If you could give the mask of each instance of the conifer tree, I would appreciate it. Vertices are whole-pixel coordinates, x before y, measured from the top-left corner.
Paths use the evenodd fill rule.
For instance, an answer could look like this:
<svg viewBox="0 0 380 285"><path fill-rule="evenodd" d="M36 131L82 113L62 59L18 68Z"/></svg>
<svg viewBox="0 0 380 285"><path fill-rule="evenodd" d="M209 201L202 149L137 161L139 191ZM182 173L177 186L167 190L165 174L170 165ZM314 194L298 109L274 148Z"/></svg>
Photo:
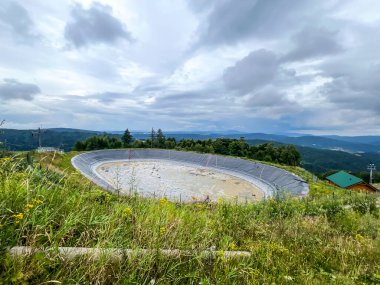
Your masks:
<svg viewBox="0 0 380 285"><path fill-rule="evenodd" d="M166 139L164 134L162 130L160 129L158 129L157 134L157 144L159 148L161 148L165 147L165 143Z"/></svg>
<svg viewBox="0 0 380 285"><path fill-rule="evenodd" d="M128 128L127 128L124 133L121 139L122 139L122 141L124 145L124 147L126 147L130 146L133 141L133 137L130 132Z"/></svg>

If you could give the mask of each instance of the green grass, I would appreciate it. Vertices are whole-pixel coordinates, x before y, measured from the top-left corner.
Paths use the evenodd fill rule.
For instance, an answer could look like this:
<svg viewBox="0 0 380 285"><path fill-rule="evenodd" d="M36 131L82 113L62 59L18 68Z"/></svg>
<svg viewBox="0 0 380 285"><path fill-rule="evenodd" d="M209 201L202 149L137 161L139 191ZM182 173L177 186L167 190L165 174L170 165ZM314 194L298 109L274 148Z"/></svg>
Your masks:
<svg viewBox="0 0 380 285"><path fill-rule="evenodd" d="M237 205L224 201L213 204L177 204L162 200L145 199L137 196L129 197L120 197L106 193L81 176L70 164L72 154L36 156L35 166L26 166L22 157L0 160L0 284L39 284L50 281L58 281L64 284L148 284L153 279L159 284L378 284L380 280L380 213L378 196L353 192L335 188L322 182L312 183L310 195L303 199L280 197L261 202ZM53 248L64 246L117 248L182 249L193 250L194 255L169 258L153 253L142 257L117 261L105 258L94 260L82 258L68 260L53 254L40 253L22 258L10 257L5 248L17 245ZM243 250L252 252L251 258L231 260L220 257L214 260L201 258L200 252L214 246L218 250ZM303 175L310 176L307 172L298 169Z"/></svg>

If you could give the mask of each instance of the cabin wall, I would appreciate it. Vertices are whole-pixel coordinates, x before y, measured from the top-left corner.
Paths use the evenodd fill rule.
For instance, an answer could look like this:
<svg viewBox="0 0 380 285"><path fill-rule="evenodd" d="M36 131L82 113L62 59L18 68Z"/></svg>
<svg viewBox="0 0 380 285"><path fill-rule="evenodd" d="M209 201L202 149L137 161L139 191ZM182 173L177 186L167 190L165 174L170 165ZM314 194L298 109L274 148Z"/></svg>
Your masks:
<svg viewBox="0 0 380 285"><path fill-rule="evenodd" d="M347 188L348 189L353 190L359 192L365 191L370 192L375 192L375 189L374 189L370 186L366 184L359 183L359 184L354 185Z"/></svg>

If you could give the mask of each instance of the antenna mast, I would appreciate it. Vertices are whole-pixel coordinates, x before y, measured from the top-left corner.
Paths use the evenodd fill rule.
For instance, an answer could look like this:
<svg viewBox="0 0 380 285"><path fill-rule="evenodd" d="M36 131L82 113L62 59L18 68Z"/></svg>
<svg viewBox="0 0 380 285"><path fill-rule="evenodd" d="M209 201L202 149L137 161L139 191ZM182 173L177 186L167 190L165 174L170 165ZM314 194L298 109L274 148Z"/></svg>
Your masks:
<svg viewBox="0 0 380 285"><path fill-rule="evenodd" d="M37 135L38 137L39 148L43 147L42 146L42 133L46 131L44 130L39 127L38 130L39 131L33 132L32 133L33 136Z"/></svg>
<svg viewBox="0 0 380 285"><path fill-rule="evenodd" d="M373 182L373 171L374 171L376 170L376 166L373 164L369 164L367 168L370 172L370 176L369 183L372 184Z"/></svg>

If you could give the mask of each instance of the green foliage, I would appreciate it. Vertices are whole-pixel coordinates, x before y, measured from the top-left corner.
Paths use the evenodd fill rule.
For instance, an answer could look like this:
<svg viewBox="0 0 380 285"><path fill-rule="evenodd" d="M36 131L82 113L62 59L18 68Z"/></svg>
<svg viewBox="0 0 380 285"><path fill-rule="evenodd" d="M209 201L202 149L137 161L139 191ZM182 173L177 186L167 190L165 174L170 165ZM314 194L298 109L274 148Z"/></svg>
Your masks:
<svg viewBox="0 0 380 285"><path fill-rule="evenodd" d="M277 147L270 143L267 143L259 145L249 146L247 142L243 138L237 139L213 139L204 140L182 139L177 143L176 138L166 138L161 128L156 132L153 128L148 140L144 141L140 140L135 140L131 145L132 137L127 129L122 138L122 142L116 138L104 135L91 137L84 141L79 141L74 145L74 150L79 151L105 149L114 149L123 147L142 148L149 148L174 149L188 151L194 151L202 153L212 153L224 155L228 155L247 158L263 161L286 165L295 166L299 165L301 160L301 156L295 147L291 145L282 145Z"/></svg>
<svg viewBox="0 0 380 285"><path fill-rule="evenodd" d="M129 147L133 141L134 138L133 137L130 132L128 128L127 128L124 133L122 137L121 138L124 147Z"/></svg>
<svg viewBox="0 0 380 285"><path fill-rule="evenodd" d="M319 182L311 184L311 194L303 199L292 198L284 193L268 200L254 203L239 203L221 200L216 203L193 203L183 204L173 203L165 199L157 200L133 196L117 196L104 192L75 171L69 164L73 154L35 155L35 167L28 166L24 154L0 159L0 284L39 284L52 281L64 284L148 284L154 279L157 284L374 284L380 283L380 238L379 197L374 195L352 192ZM58 246L121 248L180 249L192 251L192 255L168 258L153 253L129 259L115 260L106 257L96 260L81 258L70 260L59 257L53 250ZM202 258L200 252L214 246L217 251L234 250L246 250L253 255L249 258L227 260L221 256L214 260ZM21 258L12 257L5 253L5 248L17 245L51 248L52 254L39 253Z"/></svg>
<svg viewBox="0 0 380 285"><path fill-rule="evenodd" d="M104 149L114 149L121 148L122 146L122 142L120 139L106 135L102 135L104 136L94 136L89 138L84 141L77 141L74 147L74 151L82 151L87 150L85 151Z"/></svg>
<svg viewBox="0 0 380 285"><path fill-rule="evenodd" d="M269 143L265 143L260 145L249 146L243 138L239 139L231 139L199 140L195 141L191 139L182 140L177 144L176 149L181 150L202 152L205 153L213 153L225 155L229 155L249 158L257 160L295 166L299 165L301 160L301 156L294 146L290 145L276 147Z"/></svg>

